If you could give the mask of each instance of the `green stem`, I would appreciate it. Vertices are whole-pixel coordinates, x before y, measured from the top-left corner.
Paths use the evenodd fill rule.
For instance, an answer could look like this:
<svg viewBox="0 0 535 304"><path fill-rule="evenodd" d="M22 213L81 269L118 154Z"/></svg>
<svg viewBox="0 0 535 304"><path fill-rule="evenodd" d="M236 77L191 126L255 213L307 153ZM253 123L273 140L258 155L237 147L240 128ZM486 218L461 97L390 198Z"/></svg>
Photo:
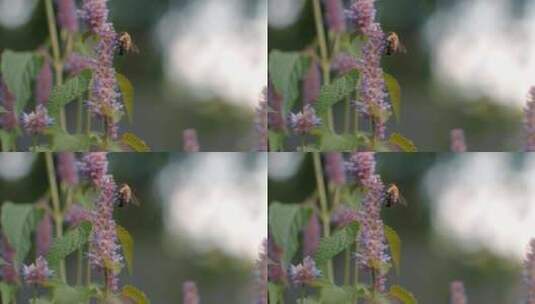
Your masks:
<svg viewBox="0 0 535 304"><path fill-rule="evenodd" d="M327 43L325 31L323 22L323 18L321 10L320 0L313 0L313 7L316 29L318 37L318 41L320 50L321 63L323 75L324 84L330 84L330 64L328 54ZM330 129L330 130L334 132L334 128L333 115L332 108L329 108L327 115L327 123Z"/></svg>
<svg viewBox="0 0 535 304"><path fill-rule="evenodd" d="M48 174L49 185L50 187L51 196L56 233L56 237L61 238L63 234L63 216L61 212L60 202L57 182L56 181L56 177L53 159L52 152L46 152L45 157ZM65 260L64 262L63 258L60 262L60 278L63 282L67 282L66 281Z"/></svg>
<svg viewBox="0 0 535 304"><path fill-rule="evenodd" d="M86 135L88 135L89 136L91 132L91 127L92 121L91 112L88 110L86 110L86 130L85 128Z"/></svg>
<svg viewBox="0 0 535 304"><path fill-rule="evenodd" d="M316 181L318 189L320 205L321 213L323 228L323 233L324 237L330 237L330 216L329 214L327 198L321 162L320 155L317 151L312 153L315 171ZM327 276L330 281L334 283L334 278L333 265L332 260L327 261Z"/></svg>
<svg viewBox="0 0 535 304"><path fill-rule="evenodd" d="M78 249L77 266L77 273L76 286L80 286L82 285L83 267L83 251L80 249Z"/></svg>
<svg viewBox="0 0 535 304"><path fill-rule="evenodd" d="M87 259L86 276L86 286L88 287L91 283L91 265L89 259ZM89 251L89 244L87 247Z"/></svg>
<svg viewBox="0 0 535 304"><path fill-rule="evenodd" d="M349 97L347 97L345 101L345 107L344 112L345 116L344 121L344 133L348 134L350 129L351 123L352 112L351 109L351 101Z"/></svg>
<svg viewBox="0 0 535 304"><path fill-rule="evenodd" d="M358 261L355 261L354 266L354 283L355 291L356 291L358 287L359 277L359 266ZM358 253L359 247L359 241L360 237L357 237L357 239L355 243L355 252ZM358 297L356 296L355 295L354 304L357 304L358 300Z"/></svg>
<svg viewBox="0 0 535 304"><path fill-rule="evenodd" d="M348 286L350 284L351 270L351 266L350 268L351 262L351 252L349 248L348 247L345 251L344 271L344 286Z"/></svg>
<svg viewBox="0 0 535 304"><path fill-rule="evenodd" d="M76 122L76 133L81 135L83 123L83 116L84 106L82 98L79 98L78 101L78 108Z"/></svg>

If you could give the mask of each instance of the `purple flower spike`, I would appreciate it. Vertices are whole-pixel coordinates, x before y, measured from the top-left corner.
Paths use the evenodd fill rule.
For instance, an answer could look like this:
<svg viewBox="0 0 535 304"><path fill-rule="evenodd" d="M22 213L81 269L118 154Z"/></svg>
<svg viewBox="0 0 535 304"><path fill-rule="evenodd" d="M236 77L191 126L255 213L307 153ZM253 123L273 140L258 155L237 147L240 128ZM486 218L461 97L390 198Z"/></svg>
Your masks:
<svg viewBox="0 0 535 304"><path fill-rule="evenodd" d="M465 304L467 303L467 299L465 293L464 285L463 282L459 281L454 281L453 283L452 281L450 288L451 300L451 304ZM530 304L534 302L529 302Z"/></svg>
<svg viewBox="0 0 535 304"><path fill-rule="evenodd" d="M291 265L290 268L290 277L294 285L300 285L309 284L313 282L313 281L321 276L321 272L316 266L315 262L310 256L304 257L303 263L296 265L297 266Z"/></svg>
<svg viewBox="0 0 535 304"><path fill-rule="evenodd" d="M320 94L321 86L321 75L320 68L317 62L316 63L313 59L312 62L307 73L305 74L303 82L303 101L305 105L310 105L314 104L317 100Z"/></svg>
<svg viewBox="0 0 535 304"><path fill-rule="evenodd" d="M65 215L65 220L69 225L73 226L77 226L81 223L85 221L89 221L90 219L90 212L79 204L73 204L68 210Z"/></svg>
<svg viewBox="0 0 535 304"><path fill-rule="evenodd" d="M36 234L36 249L37 247L36 256L46 256L50 247L52 244L53 228L51 215L47 212L44 216L39 224L38 223Z"/></svg>
<svg viewBox="0 0 535 304"><path fill-rule="evenodd" d="M52 90L53 82L52 70L50 64L49 59L45 59L41 70L37 76L35 90L36 100L37 104L46 105L49 99Z"/></svg>
<svg viewBox="0 0 535 304"><path fill-rule="evenodd" d="M48 268L48 264L46 260L40 255L36 260L36 262L28 266L23 265L23 271L22 271L24 279L27 284L31 284L44 285L53 274L53 272Z"/></svg>
<svg viewBox="0 0 535 304"><path fill-rule="evenodd" d="M97 65L97 64L96 60L76 53L72 53L67 59L65 63L65 69L68 73L72 75L76 75L80 73L84 70L87 69L95 69Z"/></svg>
<svg viewBox="0 0 535 304"><path fill-rule="evenodd" d="M183 134L184 148L184 152L199 152L200 150L200 146L199 146L197 133L195 129L186 129L188 130L184 130Z"/></svg>
<svg viewBox="0 0 535 304"><path fill-rule="evenodd" d="M357 211L347 206L343 205L340 205L334 212L332 216L332 221L339 227L344 227L350 224L355 222L360 221L359 214Z"/></svg>
<svg viewBox="0 0 535 304"><path fill-rule="evenodd" d="M15 129L18 125L18 120L17 116L15 112L15 97L9 90L3 79L0 74L0 103L5 108L6 113L0 115L0 122L2 127L8 131Z"/></svg>
<svg viewBox="0 0 535 304"><path fill-rule="evenodd" d="M258 140L257 147L257 151L264 152L268 151L268 116L267 93L267 89L268 88L264 89L260 103L256 110L255 124L255 128Z"/></svg>
<svg viewBox="0 0 535 304"><path fill-rule="evenodd" d="M35 111L28 114L24 113L22 119L24 128L28 134L32 135L43 134L46 128L53 124L53 120L48 114L48 112L45 106L41 104L37 105L37 106Z"/></svg>
<svg viewBox="0 0 535 304"><path fill-rule="evenodd" d="M330 152L326 154L326 172L329 180L332 185L341 186L346 183L346 177L345 172L344 161L342 153L336 152Z"/></svg>
<svg viewBox="0 0 535 304"><path fill-rule="evenodd" d="M351 55L347 53L338 53L334 58L331 64L331 68L335 71L336 71L340 74L346 74L354 70L360 70L362 67L361 63L358 61Z"/></svg>
<svg viewBox="0 0 535 304"><path fill-rule="evenodd" d="M89 153L83 156L82 160L78 164L80 172L85 176L90 179L95 186L100 186L100 183L104 178L108 171L108 166L107 153L103 152L96 152L92 153Z"/></svg>
<svg viewBox="0 0 535 304"><path fill-rule="evenodd" d="M72 186L78 184L79 180L78 173L78 169L76 165L76 161L74 153L68 152L62 152L58 154L58 174L62 182L67 185Z"/></svg>
<svg viewBox="0 0 535 304"><path fill-rule="evenodd" d="M465 139L464 131L461 129L454 129L452 130L451 131L451 151L454 152L459 153L466 152L467 148L466 146Z"/></svg>
<svg viewBox="0 0 535 304"><path fill-rule="evenodd" d="M526 287L528 291L527 304L535 304L535 239L531 239L525 261L524 262L524 279Z"/></svg>
<svg viewBox="0 0 535 304"><path fill-rule="evenodd" d="M183 299L184 299L183 303L186 304L198 304L200 303L200 299L197 288L197 287L195 283L196 282L188 281L183 284Z"/></svg>
<svg viewBox="0 0 535 304"><path fill-rule="evenodd" d="M332 32L337 33L341 33L346 31L346 22L342 0L325 0L326 12L326 17L329 28Z"/></svg>
<svg viewBox="0 0 535 304"><path fill-rule="evenodd" d="M67 31L73 33L78 31L79 27L77 16L77 12L76 5L74 0L57 0L58 8L58 21L61 27L62 28Z"/></svg>
<svg viewBox="0 0 535 304"><path fill-rule="evenodd" d="M321 230L319 221L317 215L313 214L310 219L309 222L305 228L304 234L303 249L303 256L314 256L316 251L319 246L321 235Z"/></svg>
<svg viewBox="0 0 535 304"><path fill-rule="evenodd" d="M310 105L306 105L303 110L303 111L296 114L290 113L290 125L292 129L296 134L302 135L308 133L315 128L321 125L321 119L317 117L314 109Z"/></svg>

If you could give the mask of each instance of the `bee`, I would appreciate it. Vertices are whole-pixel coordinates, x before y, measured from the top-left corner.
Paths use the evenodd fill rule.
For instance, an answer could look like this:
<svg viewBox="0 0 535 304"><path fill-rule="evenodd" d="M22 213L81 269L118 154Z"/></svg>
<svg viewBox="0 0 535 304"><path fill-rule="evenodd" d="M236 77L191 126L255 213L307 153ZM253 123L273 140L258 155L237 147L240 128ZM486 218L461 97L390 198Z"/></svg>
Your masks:
<svg viewBox="0 0 535 304"><path fill-rule="evenodd" d="M118 188L117 193L117 197L118 207L122 207L131 205L132 204L138 206L140 205L139 201L135 196L130 186L126 184L123 184Z"/></svg>
<svg viewBox="0 0 535 304"><path fill-rule="evenodd" d="M121 32L123 33L120 33L117 40L118 40L118 52L120 56L122 56L128 53L139 53L139 49L138 48L134 43L130 34L126 32Z"/></svg>
<svg viewBox="0 0 535 304"><path fill-rule="evenodd" d="M399 205L407 206L407 203L403 196L402 196L400 191L396 184L390 184L387 188L385 192L384 199L384 206L388 208Z"/></svg>
<svg viewBox="0 0 535 304"><path fill-rule="evenodd" d="M386 45L385 54L389 56L394 54L397 53L406 53L406 50L407 51L405 47L401 42L399 36L394 32L390 32L386 37Z"/></svg>

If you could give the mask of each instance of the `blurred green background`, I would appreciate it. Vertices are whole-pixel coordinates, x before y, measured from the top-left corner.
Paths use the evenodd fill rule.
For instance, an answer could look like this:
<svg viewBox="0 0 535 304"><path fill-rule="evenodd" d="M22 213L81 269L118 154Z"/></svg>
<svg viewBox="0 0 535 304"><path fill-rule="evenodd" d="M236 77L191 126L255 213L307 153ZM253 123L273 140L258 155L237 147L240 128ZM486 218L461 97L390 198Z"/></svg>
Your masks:
<svg viewBox="0 0 535 304"><path fill-rule="evenodd" d="M396 31L407 48L408 53L383 58L383 69L398 79L402 89L402 110L400 123L390 122L389 132L399 132L413 140L421 151L449 151L449 133L452 128L464 128L469 151L522 151L522 109L525 105L529 89L535 78L535 2L523 0L469 0L399 0L395 1L375 1L379 20L385 32ZM311 1L268 0L269 24L268 41L270 50L303 50L313 44L316 35ZM342 107L336 110L342 122ZM351 1L345 0L345 8Z"/></svg>
<svg viewBox="0 0 535 304"><path fill-rule="evenodd" d="M267 60L267 35L265 27L267 16L267 6L264 0L116 0L109 1L110 15L117 31L130 32L141 53L116 59L115 68L131 80L135 88L135 112L133 125L123 124L120 131L132 131L146 141L154 151L182 151L182 130L193 127L198 130L202 151L252 151L256 145L253 123L255 109L265 84ZM0 49L33 50L42 45L48 37L44 1L30 0L0 0ZM81 1L77 1L80 8Z"/></svg>
<svg viewBox="0 0 535 304"><path fill-rule="evenodd" d="M266 205L267 187L265 179L267 174L267 158L266 154L238 153L212 153L180 154L153 153L147 154L118 153L109 155L110 170L117 182L129 184L141 203L141 207L115 208L115 218L117 223L128 229L134 238L134 272L130 277L125 269L120 279L120 285L131 284L144 291L153 303L180 303L182 298L182 283L188 279L197 282L202 303L219 303L223 298L225 302L249 304L255 299L254 268L262 242L266 235L267 209ZM0 154L0 202L31 203L43 196L48 187L44 156L24 153ZM76 256L68 261L67 269L76 270ZM69 276L74 283L75 273L70 271ZM31 289L25 289L26 295L31 295Z"/></svg>
<svg viewBox="0 0 535 304"><path fill-rule="evenodd" d="M529 154L513 153L482 153L444 154L422 153L414 154L384 153L376 155L378 172L385 183L397 183L409 206L382 210L383 221L398 232L402 241L400 275L390 274L386 285L398 284L413 292L419 303L449 304L449 285L452 280L464 280L469 303L525 303L527 292L524 288L522 263L527 251L529 240L535 236L535 157ZM316 186L311 154L294 153L271 153L269 160L269 202L299 203L310 197ZM343 279L343 253L335 262L335 272L339 282ZM300 288L290 288L289 297L299 296ZM294 264L303 257L299 253L294 260Z"/></svg>

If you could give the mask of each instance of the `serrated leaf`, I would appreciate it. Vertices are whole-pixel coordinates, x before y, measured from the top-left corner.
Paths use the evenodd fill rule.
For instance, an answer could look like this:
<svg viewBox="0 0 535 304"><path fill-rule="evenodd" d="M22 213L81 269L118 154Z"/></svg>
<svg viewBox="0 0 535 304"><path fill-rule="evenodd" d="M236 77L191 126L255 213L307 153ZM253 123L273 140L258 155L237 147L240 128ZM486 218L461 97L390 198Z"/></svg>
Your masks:
<svg viewBox="0 0 535 304"><path fill-rule="evenodd" d="M282 303L281 298L282 300L282 295L284 288L279 285L275 284L271 282L268 282L268 294L269 304L278 304Z"/></svg>
<svg viewBox="0 0 535 304"><path fill-rule="evenodd" d="M4 282L0 282L0 293L2 301L2 304L10 304L14 294L15 288L15 287Z"/></svg>
<svg viewBox="0 0 535 304"><path fill-rule="evenodd" d="M66 105L70 102L78 98L81 98L88 91L91 80L92 74L90 70L84 70L78 75L74 77L69 79L63 84L59 86L54 87L51 93L49 102L47 106L48 111L50 116L55 119L56 124L58 122L60 110Z"/></svg>
<svg viewBox="0 0 535 304"><path fill-rule="evenodd" d="M302 208L298 205L292 204L284 204L277 202L273 202L269 208L269 224L272 236L276 244L282 247L284 249L282 260L283 267L287 267L298 249L298 234L301 229L308 220L308 216L310 216L310 210Z"/></svg>
<svg viewBox="0 0 535 304"><path fill-rule="evenodd" d="M293 107L300 93L299 86L300 79L302 78L308 66L308 59L297 52L282 52L278 50L273 50L269 56L269 72L270 78L277 92L282 93L284 100L284 111L283 116L286 117Z"/></svg>
<svg viewBox="0 0 535 304"><path fill-rule="evenodd" d="M400 301L404 304L418 304L417 300L411 292L410 292L398 285L392 285L389 291L390 298L391 297Z"/></svg>
<svg viewBox="0 0 535 304"><path fill-rule="evenodd" d="M317 264L321 265L325 263L332 258L351 246L356 240L357 235L359 230L359 223L352 223L343 229L336 232L332 235L328 237L321 239L317 250L314 258Z"/></svg>
<svg viewBox="0 0 535 304"><path fill-rule="evenodd" d="M129 299L134 301L135 304L149 304L150 300L146 297L145 293L135 287L130 285L127 285L123 287L122 292L123 297L125 297Z"/></svg>
<svg viewBox="0 0 535 304"><path fill-rule="evenodd" d="M364 135L358 134L345 134L343 135L333 134L329 132L321 132L320 139L321 151L337 151L341 152L346 151L354 151L358 149L363 146L367 146L367 139Z"/></svg>
<svg viewBox="0 0 535 304"><path fill-rule="evenodd" d="M123 104L124 104L129 122L132 123L134 111L134 88L132 84L129 79L125 76L117 72L116 76L119 88L121 92Z"/></svg>
<svg viewBox="0 0 535 304"><path fill-rule="evenodd" d="M116 227L118 239L119 239L122 249L122 251L126 261L127 267L129 274L133 273L134 245L134 240L133 238L127 230L123 227L119 225L116 226Z"/></svg>
<svg viewBox="0 0 535 304"><path fill-rule="evenodd" d="M69 231L61 238L55 238L46 258L51 268L56 270L59 265L60 261L80 248L88 242L91 232L92 228L90 222L84 222L74 229Z"/></svg>
<svg viewBox="0 0 535 304"><path fill-rule="evenodd" d="M1 74L9 90L16 97L15 112L19 115L21 114L31 96L33 90L31 86L33 78L37 75L42 60L32 52L16 52L9 50L5 50L2 55Z"/></svg>
<svg viewBox="0 0 535 304"><path fill-rule="evenodd" d="M61 284L54 288L53 294L54 302L56 304L86 303L94 294L94 292L92 289L84 287L79 287L75 288L64 284Z"/></svg>
<svg viewBox="0 0 535 304"><path fill-rule="evenodd" d="M132 133L124 133L121 138L121 142L129 147L135 152L150 152L151 150L149 146L141 139L136 135Z"/></svg>
<svg viewBox="0 0 535 304"><path fill-rule="evenodd" d="M335 105L336 103L345 98L348 97L355 91L359 76L358 71L352 71L352 72L334 80L331 84L325 85L321 88L320 94L317 101L314 105L314 107L318 115L322 116L326 113L328 109Z"/></svg>
<svg viewBox="0 0 535 304"><path fill-rule="evenodd" d="M401 240L399 236L395 230L389 226L385 225L384 226L385 236L388 242L390 250L392 257L393 263L397 273L399 274L400 270L401 250Z"/></svg>
<svg viewBox="0 0 535 304"><path fill-rule="evenodd" d="M59 129L57 129L52 132L52 150L57 151L63 151L76 152L87 151L91 149L92 140L89 136L81 134L76 135L72 135L67 133Z"/></svg>
<svg viewBox="0 0 535 304"><path fill-rule="evenodd" d="M3 231L9 243L14 249L16 252L15 263L17 266L21 265L29 252L32 244L31 235L32 231L34 230L39 219L38 213L32 204L14 204L10 202L6 202L2 206L1 222Z"/></svg>
<svg viewBox="0 0 535 304"><path fill-rule="evenodd" d="M384 74L384 78L387 90L389 94L391 103L392 104L392 108L397 121L399 121L400 117L401 109L401 88L398 82L392 75L385 73Z"/></svg>
<svg viewBox="0 0 535 304"><path fill-rule="evenodd" d="M400 148L402 152L417 152L417 148L413 142L409 139L398 133L394 133L390 136L389 140L390 144Z"/></svg>

